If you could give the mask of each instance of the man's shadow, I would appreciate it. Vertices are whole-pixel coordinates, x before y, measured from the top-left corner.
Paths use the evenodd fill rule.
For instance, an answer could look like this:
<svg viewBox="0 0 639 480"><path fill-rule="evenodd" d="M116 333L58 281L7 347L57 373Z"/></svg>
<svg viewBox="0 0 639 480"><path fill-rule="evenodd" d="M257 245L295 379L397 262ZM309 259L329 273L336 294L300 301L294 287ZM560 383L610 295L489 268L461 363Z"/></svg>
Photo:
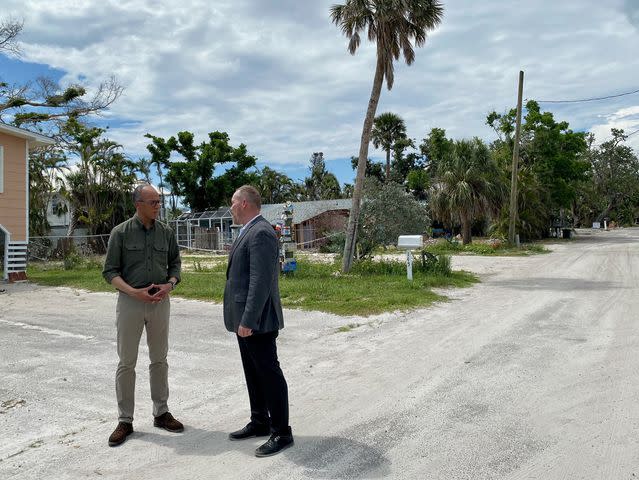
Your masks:
<svg viewBox="0 0 639 480"><path fill-rule="evenodd" d="M348 438L340 437L296 436L294 446L285 450L273 458L287 460L303 468L305 476L318 479L333 478L371 479L388 477L391 473L389 460L381 449ZM149 432L136 432L134 438L173 449L177 455L197 455L213 457L229 451L236 451L250 457L254 457L255 448L265 442L269 437L247 439L243 441L229 441L228 432L212 431L187 426L183 434L176 434Z"/></svg>
<svg viewBox="0 0 639 480"><path fill-rule="evenodd" d="M234 446L234 442L228 441L228 432L214 431L206 430L185 425L185 429L183 433L175 434L175 433L152 431L135 431L131 438L137 440L152 443L156 445L173 449L177 455L190 455L215 456L224 453L228 451L237 450Z"/></svg>

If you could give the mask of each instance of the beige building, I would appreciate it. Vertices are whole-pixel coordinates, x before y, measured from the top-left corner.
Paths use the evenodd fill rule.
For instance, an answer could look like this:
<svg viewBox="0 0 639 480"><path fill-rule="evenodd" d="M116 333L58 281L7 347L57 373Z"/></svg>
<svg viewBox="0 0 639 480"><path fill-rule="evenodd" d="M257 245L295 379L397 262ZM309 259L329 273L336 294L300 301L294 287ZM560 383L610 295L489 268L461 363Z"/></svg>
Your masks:
<svg viewBox="0 0 639 480"><path fill-rule="evenodd" d="M27 248L29 237L29 181L28 154L31 149L53 144L53 140L45 136L22 129L0 123L0 256L2 267L2 279L11 281L26 280Z"/></svg>

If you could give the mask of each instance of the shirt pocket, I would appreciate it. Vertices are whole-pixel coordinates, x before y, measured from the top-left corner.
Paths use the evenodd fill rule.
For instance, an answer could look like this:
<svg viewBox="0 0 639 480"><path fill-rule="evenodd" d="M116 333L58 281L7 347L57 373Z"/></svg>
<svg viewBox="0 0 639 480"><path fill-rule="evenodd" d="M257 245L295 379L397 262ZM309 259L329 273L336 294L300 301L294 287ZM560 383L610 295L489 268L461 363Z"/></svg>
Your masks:
<svg viewBox="0 0 639 480"><path fill-rule="evenodd" d="M156 238L154 244L154 248L153 252L154 256L154 260L161 266L164 268L168 265L168 243L166 238Z"/></svg>
<svg viewBox="0 0 639 480"><path fill-rule="evenodd" d="M142 261L144 258L144 244L140 242L130 240L124 242L124 248L126 255L128 261Z"/></svg>

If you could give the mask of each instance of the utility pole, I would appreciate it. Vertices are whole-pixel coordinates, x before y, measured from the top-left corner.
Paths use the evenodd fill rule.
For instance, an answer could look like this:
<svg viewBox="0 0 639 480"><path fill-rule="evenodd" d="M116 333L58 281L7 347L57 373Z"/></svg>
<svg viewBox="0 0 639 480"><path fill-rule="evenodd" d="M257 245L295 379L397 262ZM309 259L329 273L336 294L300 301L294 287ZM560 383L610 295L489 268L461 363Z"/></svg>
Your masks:
<svg viewBox="0 0 639 480"><path fill-rule="evenodd" d="M522 103L523 86L524 72L520 70L519 74L518 97L515 136L512 161L512 174L511 181L510 204L509 229L508 240L511 245L515 245L515 224L517 216L517 187L518 171L519 149L521 125Z"/></svg>

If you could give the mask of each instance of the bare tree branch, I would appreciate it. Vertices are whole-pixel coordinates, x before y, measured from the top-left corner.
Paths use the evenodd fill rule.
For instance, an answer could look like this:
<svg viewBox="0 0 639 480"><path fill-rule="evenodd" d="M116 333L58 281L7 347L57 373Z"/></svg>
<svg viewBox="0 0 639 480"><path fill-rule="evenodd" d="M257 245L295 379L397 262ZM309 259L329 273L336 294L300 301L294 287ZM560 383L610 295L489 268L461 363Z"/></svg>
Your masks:
<svg viewBox="0 0 639 480"><path fill-rule="evenodd" d="M18 35L20 34L23 28L24 22L15 20L10 18L5 20L0 21L0 52L5 51L18 56L21 54L20 46L17 40Z"/></svg>

